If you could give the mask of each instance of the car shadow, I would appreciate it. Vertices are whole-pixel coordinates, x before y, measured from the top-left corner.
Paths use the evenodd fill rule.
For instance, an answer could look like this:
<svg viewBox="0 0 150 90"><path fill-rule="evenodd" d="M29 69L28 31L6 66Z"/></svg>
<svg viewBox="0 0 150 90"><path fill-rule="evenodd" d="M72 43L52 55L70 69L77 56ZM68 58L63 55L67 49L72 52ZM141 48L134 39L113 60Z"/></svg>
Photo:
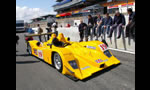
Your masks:
<svg viewBox="0 0 150 90"><path fill-rule="evenodd" d="M34 57L40 61L48 65L48 66L52 66L50 67L55 68L54 65L52 65L46 62L42 59L39 58L35 56L32 57Z"/></svg>
<svg viewBox="0 0 150 90"><path fill-rule="evenodd" d="M16 61L16 64L26 64L37 63L41 61Z"/></svg>
<svg viewBox="0 0 150 90"><path fill-rule="evenodd" d="M87 81L92 79L96 77L109 71L119 66L120 65L122 64L117 64L119 65L114 65L100 71L95 73L91 76L85 79L81 80L83 82L87 82Z"/></svg>

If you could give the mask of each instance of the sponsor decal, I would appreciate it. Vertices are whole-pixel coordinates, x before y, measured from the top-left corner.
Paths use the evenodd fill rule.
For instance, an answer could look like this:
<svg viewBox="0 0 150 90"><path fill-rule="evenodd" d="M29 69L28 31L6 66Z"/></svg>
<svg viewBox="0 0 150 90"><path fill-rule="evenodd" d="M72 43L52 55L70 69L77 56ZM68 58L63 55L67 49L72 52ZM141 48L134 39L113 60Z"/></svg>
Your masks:
<svg viewBox="0 0 150 90"><path fill-rule="evenodd" d="M104 62L109 61L107 60L109 59L105 59L105 60L102 61Z"/></svg>
<svg viewBox="0 0 150 90"><path fill-rule="evenodd" d="M89 66L85 66L87 67L81 68L81 70L84 70L91 67Z"/></svg>
<svg viewBox="0 0 150 90"><path fill-rule="evenodd" d="M107 59L103 60L99 59L95 61L98 63L105 62L109 60Z"/></svg>
<svg viewBox="0 0 150 90"><path fill-rule="evenodd" d="M105 44L101 44L99 45L98 45L102 51L106 51L107 50L107 46Z"/></svg>
<svg viewBox="0 0 150 90"><path fill-rule="evenodd" d="M43 54L42 50L38 50L38 57L42 59L43 59Z"/></svg>
<svg viewBox="0 0 150 90"><path fill-rule="evenodd" d="M99 59L95 61L98 63L100 63L104 61L100 59Z"/></svg>
<svg viewBox="0 0 150 90"><path fill-rule="evenodd" d="M94 49L96 49L96 47L91 46L87 46L87 48Z"/></svg>
<svg viewBox="0 0 150 90"><path fill-rule="evenodd" d="M37 49L34 49L34 54L38 55L37 54Z"/></svg>

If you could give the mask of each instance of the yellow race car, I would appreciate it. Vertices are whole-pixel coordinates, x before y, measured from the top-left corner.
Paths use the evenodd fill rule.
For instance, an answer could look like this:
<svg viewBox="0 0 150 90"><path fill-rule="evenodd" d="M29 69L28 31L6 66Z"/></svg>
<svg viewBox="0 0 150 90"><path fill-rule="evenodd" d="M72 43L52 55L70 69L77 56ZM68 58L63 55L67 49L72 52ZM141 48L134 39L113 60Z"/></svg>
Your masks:
<svg viewBox="0 0 150 90"><path fill-rule="evenodd" d="M36 40L31 40L27 42L27 49L28 53L37 57L43 60L49 64L53 65L58 71L67 76L69 76L76 79L82 80L90 76L94 73L102 70L113 65L116 65L120 63L120 61L115 57L112 54L107 48L107 45L102 42L98 41L79 42L72 42L68 39L70 38L65 38L63 34L61 32L57 37L56 34L51 34L51 36L49 40L45 42L40 42ZM30 37L35 35L29 35L25 37ZM34 36L39 36L37 35L36 35ZM45 35L47 35L46 33Z"/></svg>

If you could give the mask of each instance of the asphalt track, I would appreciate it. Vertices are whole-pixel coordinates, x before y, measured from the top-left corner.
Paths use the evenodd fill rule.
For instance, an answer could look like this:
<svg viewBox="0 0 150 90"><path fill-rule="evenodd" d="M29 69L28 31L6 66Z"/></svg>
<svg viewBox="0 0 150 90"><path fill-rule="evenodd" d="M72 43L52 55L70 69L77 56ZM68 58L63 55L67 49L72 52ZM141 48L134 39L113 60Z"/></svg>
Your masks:
<svg viewBox="0 0 150 90"><path fill-rule="evenodd" d="M76 82L63 75L56 70L51 66L45 63L39 59L32 56L28 56L28 54L26 51L26 45L24 39L24 35L25 34L21 33L19 34L18 34L20 38L19 43L19 45L16 45L16 90L135 90L135 56L136 55L132 54L125 53L114 51L111 52L121 61L121 64L115 67L112 67L102 71L96 73L90 77L82 81L76 81Z"/></svg>

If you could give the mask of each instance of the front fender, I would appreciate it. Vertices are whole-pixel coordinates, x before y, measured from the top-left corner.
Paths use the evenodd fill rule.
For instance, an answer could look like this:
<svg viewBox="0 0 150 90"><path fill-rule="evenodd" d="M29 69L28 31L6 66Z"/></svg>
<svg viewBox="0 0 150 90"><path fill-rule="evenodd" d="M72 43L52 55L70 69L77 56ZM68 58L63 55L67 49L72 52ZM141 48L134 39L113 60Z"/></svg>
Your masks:
<svg viewBox="0 0 150 90"><path fill-rule="evenodd" d="M68 61L75 60L76 60L76 59L70 50L66 48L54 48L56 49L52 49L52 53L55 52L57 52L60 56L62 60L63 64L63 67L62 74L67 74L68 72L69 74L68 69L72 71L75 71L73 69L68 62Z"/></svg>

